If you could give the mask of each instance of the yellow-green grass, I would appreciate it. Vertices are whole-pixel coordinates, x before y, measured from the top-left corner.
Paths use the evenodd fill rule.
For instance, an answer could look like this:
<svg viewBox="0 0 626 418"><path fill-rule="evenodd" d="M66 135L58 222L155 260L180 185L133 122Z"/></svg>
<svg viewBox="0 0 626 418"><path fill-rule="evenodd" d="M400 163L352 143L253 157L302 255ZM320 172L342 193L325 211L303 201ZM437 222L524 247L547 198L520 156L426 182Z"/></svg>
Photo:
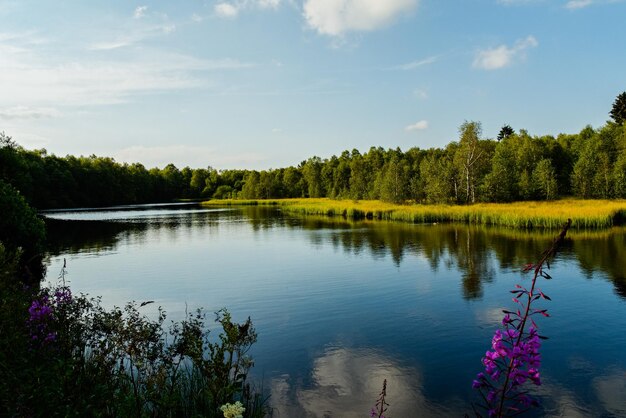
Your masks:
<svg viewBox="0 0 626 418"><path fill-rule="evenodd" d="M423 223L454 222L473 224L498 225L519 228L561 228L568 218L572 218L572 228L581 229L590 229L605 228L620 224L626 219L626 200L580 200L570 199L542 202L488 203L469 205L399 205L373 200L354 201L353 200L310 199L241 200L214 200L203 202L203 205L266 205L279 206L283 212L310 215L341 216L350 219L369 219Z"/></svg>

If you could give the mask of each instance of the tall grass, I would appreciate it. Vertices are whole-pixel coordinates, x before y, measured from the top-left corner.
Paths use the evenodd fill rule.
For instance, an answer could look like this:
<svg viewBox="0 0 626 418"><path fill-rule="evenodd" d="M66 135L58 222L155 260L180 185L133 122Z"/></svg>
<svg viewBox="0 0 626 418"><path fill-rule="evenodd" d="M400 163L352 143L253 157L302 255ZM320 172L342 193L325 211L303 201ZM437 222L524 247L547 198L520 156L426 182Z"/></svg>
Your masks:
<svg viewBox="0 0 626 418"><path fill-rule="evenodd" d="M286 213L296 213L308 215L340 216L352 220L367 219L420 223L442 223L453 222L471 224L498 225L502 226L527 229L534 228L560 228L568 219L572 219L572 229L599 229L621 224L626 220L626 200L579 200L571 199L543 202L485 203L470 205L399 205L372 200L355 201L318 198L305 199L243 200L213 200L201 203L208 206L219 205L255 205L276 206Z"/></svg>

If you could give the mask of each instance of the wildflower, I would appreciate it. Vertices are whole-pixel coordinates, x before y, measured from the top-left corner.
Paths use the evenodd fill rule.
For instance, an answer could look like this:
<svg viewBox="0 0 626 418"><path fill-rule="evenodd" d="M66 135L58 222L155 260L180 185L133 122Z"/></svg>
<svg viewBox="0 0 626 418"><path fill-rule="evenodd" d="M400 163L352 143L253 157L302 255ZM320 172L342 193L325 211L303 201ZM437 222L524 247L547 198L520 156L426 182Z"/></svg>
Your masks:
<svg viewBox="0 0 626 418"><path fill-rule="evenodd" d="M245 410L242 403L237 401L233 404L227 403L221 406L220 409L223 413L225 418L243 418L243 414Z"/></svg>
<svg viewBox="0 0 626 418"><path fill-rule="evenodd" d="M41 341L44 343L52 343L57 340L57 336L56 332L50 330L50 327L54 328L55 321L58 321L58 309L71 303L72 299L71 290L67 287L60 287L54 291L54 294L45 294L33 300L28 310L29 313L28 324L30 328L32 341Z"/></svg>
<svg viewBox="0 0 626 418"><path fill-rule="evenodd" d="M486 404L485 408L489 417L496 417L524 412L524 408L537 405L537 401L533 399L521 387L528 382L535 385L541 385L539 368L541 363L540 346L540 338L534 321L531 316L537 314L549 316L545 309L531 309L531 303L539 298L550 300L542 291L536 288L537 277L551 278L543 269L543 263L547 264L549 269L548 258L553 256L571 224L570 219L555 240L551 248L544 252L541 261L535 265L531 264L525 266L524 271L534 270L534 276L529 290L518 284L511 292L515 295L512 299L519 307L516 312L504 311L505 315L501 322L503 329L496 330L492 338L491 350L487 351L482 361L485 368L472 383L472 387L480 391Z"/></svg>
<svg viewBox="0 0 626 418"><path fill-rule="evenodd" d="M71 289L64 287L56 290L54 296L55 301L56 305L60 305L69 303L72 299Z"/></svg>

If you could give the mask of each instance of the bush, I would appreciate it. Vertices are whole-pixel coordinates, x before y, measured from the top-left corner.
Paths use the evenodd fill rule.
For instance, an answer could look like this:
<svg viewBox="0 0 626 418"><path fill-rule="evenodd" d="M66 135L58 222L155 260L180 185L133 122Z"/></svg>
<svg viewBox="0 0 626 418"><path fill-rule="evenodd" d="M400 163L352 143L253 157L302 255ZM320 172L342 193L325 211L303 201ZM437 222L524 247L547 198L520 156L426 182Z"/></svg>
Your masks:
<svg viewBox="0 0 626 418"><path fill-rule="evenodd" d="M41 280L45 272L41 260L45 236L45 224L17 190L0 179L0 227L0 240L9 251L20 252L19 268L21 279L28 284Z"/></svg>
<svg viewBox="0 0 626 418"><path fill-rule="evenodd" d="M217 338L210 338L205 322L205 315L200 309L183 320L165 327L166 313L159 308L157 319L150 319L140 312L147 303L129 303L123 308L103 309L99 300L73 295L61 280L61 285L33 292L23 287L2 295L0 324L3 337L0 347L0 367L4 374L0 382L0 403L6 410L0 412L1 416L20 416L189 417L223 417L220 406L239 401L245 409L245 417L263 417L269 412L261 395L252 390L247 382L248 372L253 363L246 353L258 337L249 318L241 324L233 322L229 313L224 309L215 313L222 330ZM10 303L4 303L7 295Z"/></svg>

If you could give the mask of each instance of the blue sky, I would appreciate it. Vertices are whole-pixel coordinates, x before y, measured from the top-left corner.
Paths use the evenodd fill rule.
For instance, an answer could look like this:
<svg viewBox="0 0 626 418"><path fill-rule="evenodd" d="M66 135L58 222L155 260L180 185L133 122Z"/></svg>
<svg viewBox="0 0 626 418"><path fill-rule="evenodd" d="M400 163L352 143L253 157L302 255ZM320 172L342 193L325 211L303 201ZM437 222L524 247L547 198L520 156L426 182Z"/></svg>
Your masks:
<svg viewBox="0 0 626 418"><path fill-rule="evenodd" d="M438 148L458 138L458 126L466 120L481 121L485 137L495 137L503 123L539 135L577 132L587 124L597 127L605 123L615 96L626 89L626 0L320 0L50 1L0 0L0 128L26 148L45 148L56 155L107 155L121 162L143 162L148 168L174 162L177 166L264 169L294 165L314 155L324 158L355 147L364 153L370 146Z"/></svg>

